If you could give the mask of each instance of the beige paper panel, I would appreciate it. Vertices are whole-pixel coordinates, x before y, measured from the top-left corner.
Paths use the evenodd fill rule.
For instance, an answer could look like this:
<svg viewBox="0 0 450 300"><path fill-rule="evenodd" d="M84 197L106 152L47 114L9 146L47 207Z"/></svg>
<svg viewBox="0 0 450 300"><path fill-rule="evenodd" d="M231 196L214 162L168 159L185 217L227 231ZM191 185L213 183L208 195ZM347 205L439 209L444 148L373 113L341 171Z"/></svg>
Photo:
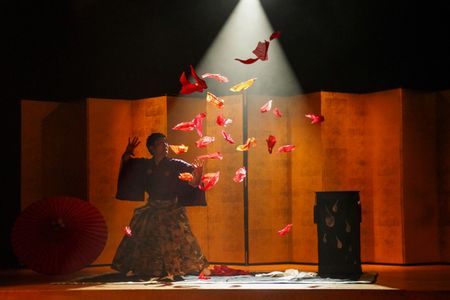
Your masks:
<svg viewBox="0 0 450 300"><path fill-rule="evenodd" d="M441 261L446 262L450 262L450 181L450 117L450 90L438 92L437 101L437 143L438 163L437 167L438 179L438 192L439 214L439 241Z"/></svg>
<svg viewBox="0 0 450 300"><path fill-rule="evenodd" d="M401 105L399 89L386 92L360 95L340 93L323 93L322 111L326 119L322 126L322 138L324 155L323 184L324 191L335 191L356 190L360 192L362 211L361 236L361 261L371 261L391 263L402 263L402 239L400 178L401 164L400 152L401 148ZM389 202L389 208L385 205Z"/></svg>
<svg viewBox="0 0 450 300"><path fill-rule="evenodd" d="M224 156L223 160L208 160L206 167L206 172L215 172L220 171L220 179L217 185L213 188L206 192L208 201L207 214L209 260L213 262L227 262L244 263L244 227L243 204L243 187L242 183L234 183L233 178L235 172L238 168L243 166L242 153L235 150L236 146L242 141L242 99L240 95L223 97L225 104L223 109L219 109L209 103L206 108L207 114L207 127L206 132L208 136L214 136L217 140L206 148L208 153L221 152ZM216 125L216 116L222 112L226 118L231 118L233 123L224 128ZM232 136L236 143L232 145L225 141L221 134L222 128Z"/></svg>
<svg viewBox="0 0 450 300"><path fill-rule="evenodd" d="M372 260L371 254L373 250L373 236L372 203L371 166L372 168L370 137L372 133L367 125L368 119L368 110L367 102L355 94L323 92L322 111L326 121L321 124L324 161L323 170L323 191L360 191L360 195L362 210L361 239L361 246L362 260Z"/></svg>
<svg viewBox="0 0 450 300"><path fill-rule="evenodd" d="M279 97L255 96L248 96L248 136L256 138L257 146L248 151L249 162L248 177L249 231L249 263L287 262L291 260L291 251L292 235L279 236L276 232L291 223L292 176L291 170L292 158L292 153L278 153L277 148L283 145L292 144L292 129L290 123L292 117L290 113L287 99ZM260 108L271 98L273 110L276 106L283 114L281 118L275 116L272 111L260 113ZM266 141L269 135L274 135L277 140L273 153L269 154Z"/></svg>
<svg viewBox="0 0 450 300"><path fill-rule="evenodd" d="M22 197L22 206L27 205L44 197L55 196L71 196L86 200L87 196L86 159L86 106L84 101L55 104L51 102L44 103L30 102L23 103L23 123L22 139L24 143L22 149L22 167L31 169L24 169L22 180L26 181L30 180L30 186ZM37 160L28 161L27 155ZM28 182L21 182L26 186Z"/></svg>
<svg viewBox="0 0 450 300"><path fill-rule="evenodd" d="M291 142L298 147L292 154L291 168L292 180L292 217L293 229L291 234L292 238L292 261L297 262L317 263L317 230L313 215L315 199L315 192L322 190L322 167L323 163L321 137L321 124L311 124L310 120L304 116L309 113L321 114L321 93L313 93L300 96L289 98L289 103L290 125L292 132Z"/></svg>
<svg viewBox="0 0 450 300"><path fill-rule="evenodd" d="M403 100L404 110L403 129L403 178L404 204L405 263L440 262L438 229L439 215L438 191L437 164L436 125L436 93L413 91L405 90Z"/></svg>
<svg viewBox="0 0 450 300"><path fill-rule="evenodd" d="M43 188L43 166L42 162L43 158L43 121L57 108L59 104L54 102L22 100L21 105L21 205L21 209L24 209L34 202L40 200L45 196Z"/></svg>
<svg viewBox="0 0 450 300"><path fill-rule="evenodd" d="M103 252L94 264L110 264L118 245L123 236L123 227L129 225L134 209L145 204L145 202L120 201L115 199L117 179L120 163L120 158L127 145L129 137L137 136L141 142L135 153L137 157L150 157L145 145L145 140L149 133L153 131L166 132L167 125L166 112L166 97L130 101L126 100L88 99L88 125L89 199L93 205L97 207L106 219L109 234L107 244Z"/></svg>
<svg viewBox="0 0 450 300"><path fill-rule="evenodd" d="M206 111L206 103L205 99L201 99L188 97L169 97L167 104L168 130L167 135L169 144L178 145L183 144L189 147L188 151L189 152L177 155L171 150L169 150L169 156L185 160L191 164L197 156L206 154L206 148L197 148L195 142L200 138L196 131L189 132L170 129L180 122L186 122L190 121L198 114ZM187 207L188 218L193 232L199 243L204 255L209 259L208 238L207 207L196 206L194 207ZM203 122L203 127L206 128L206 119ZM209 202L209 198L207 196L207 202Z"/></svg>
<svg viewBox="0 0 450 300"><path fill-rule="evenodd" d="M403 263L402 177L401 171L402 159L402 146L401 142L402 130L402 110L401 89L365 94L360 96L368 103L369 112L366 126L370 128L371 136L367 150L367 156L371 161L371 176L371 182L366 183L370 189L366 189L366 193L361 195L363 215L361 227L361 245L362 261L385 263Z"/></svg>

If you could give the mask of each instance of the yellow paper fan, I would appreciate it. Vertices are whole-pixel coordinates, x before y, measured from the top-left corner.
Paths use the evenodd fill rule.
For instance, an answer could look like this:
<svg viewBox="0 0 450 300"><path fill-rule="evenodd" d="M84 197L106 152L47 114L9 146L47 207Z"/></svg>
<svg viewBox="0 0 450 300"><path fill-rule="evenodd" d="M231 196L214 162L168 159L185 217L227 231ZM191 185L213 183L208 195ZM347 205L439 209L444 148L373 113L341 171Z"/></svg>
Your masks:
<svg viewBox="0 0 450 300"><path fill-rule="evenodd" d="M247 89L253 85L257 78L253 78L246 81L239 83L235 85L230 88L230 91L237 92L243 91Z"/></svg>
<svg viewBox="0 0 450 300"><path fill-rule="evenodd" d="M224 104L224 100L209 92L207 92L207 96L206 99L208 103L212 103L213 104L217 107L221 109L222 108Z"/></svg>

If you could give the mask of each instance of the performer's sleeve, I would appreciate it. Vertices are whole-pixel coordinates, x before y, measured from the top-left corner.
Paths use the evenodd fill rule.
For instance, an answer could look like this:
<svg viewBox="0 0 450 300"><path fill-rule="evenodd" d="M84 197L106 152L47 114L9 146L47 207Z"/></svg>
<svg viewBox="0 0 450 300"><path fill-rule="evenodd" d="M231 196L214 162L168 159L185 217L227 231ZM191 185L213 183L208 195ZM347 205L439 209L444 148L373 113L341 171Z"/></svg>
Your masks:
<svg viewBox="0 0 450 300"><path fill-rule="evenodd" d="M180 181L180 193L178 197L179 204L183 206L207 206L205 192L196 187L190 186L188 182ZM194 170L193 166L181 160L179 160L176 167L178 173L189 172L190 174Z"/></svg>
<svg viewBox="0 0 450 300"><path fill-rule="evenodd" d="M145 201L145 182L147 167L147 159L143 158L131 158L124 162L121 166L119 173L118 180L116 197L118 200L139 201Z"/></svg>

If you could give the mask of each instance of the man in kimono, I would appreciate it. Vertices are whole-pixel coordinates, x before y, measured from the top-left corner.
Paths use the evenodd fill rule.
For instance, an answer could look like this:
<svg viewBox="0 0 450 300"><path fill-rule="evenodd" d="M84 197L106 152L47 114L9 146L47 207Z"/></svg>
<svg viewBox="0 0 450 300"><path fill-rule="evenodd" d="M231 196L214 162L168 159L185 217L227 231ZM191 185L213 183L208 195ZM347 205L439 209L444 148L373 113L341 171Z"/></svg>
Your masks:
<svg viewBox="0 0 450 300"><path fill-rule="evenodd" d="M205 194L198 187L203 171L203 161L195 161L192 165L182 160L168 157L168 145L165 135L158 133L153 133L147 139L146 145L152 157L151 159L141 158L134 158L134 151L140 143L137 137L129 141L125 152L122 157L116 198L123 200L144 201L144 191L148 193L149 199L145 206L136 209L130 223L131 233L124 236L117 250L112 263L112 268L124 274L132 274L147 280L155 276L165 281L180 280L183 274L198 274L203 271L205 275L210 274L207 260L203 254L196 239L191 230L184 206L195 205L206 205ZM179 173L192 172L193 178L189 183L178 179Z"/></svg>

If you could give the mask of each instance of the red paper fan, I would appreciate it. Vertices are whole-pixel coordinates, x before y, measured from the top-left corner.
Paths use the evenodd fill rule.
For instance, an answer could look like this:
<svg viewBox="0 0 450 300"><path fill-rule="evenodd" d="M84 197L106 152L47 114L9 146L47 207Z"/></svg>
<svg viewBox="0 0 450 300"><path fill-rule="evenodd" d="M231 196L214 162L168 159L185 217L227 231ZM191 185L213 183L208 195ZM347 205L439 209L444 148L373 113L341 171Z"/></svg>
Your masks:
<svg viewBox="0 0 450 300"><path fill-rule="evenodd" d="M104 218L96 208L86 201L72 197L50 197L33 203L21 213L16 221L12 231L12 244L13 250L20 262L36 272L51 275L72 273L79 270L93 262L100 254L104 248L107 238L107 228Z"/></svg>

